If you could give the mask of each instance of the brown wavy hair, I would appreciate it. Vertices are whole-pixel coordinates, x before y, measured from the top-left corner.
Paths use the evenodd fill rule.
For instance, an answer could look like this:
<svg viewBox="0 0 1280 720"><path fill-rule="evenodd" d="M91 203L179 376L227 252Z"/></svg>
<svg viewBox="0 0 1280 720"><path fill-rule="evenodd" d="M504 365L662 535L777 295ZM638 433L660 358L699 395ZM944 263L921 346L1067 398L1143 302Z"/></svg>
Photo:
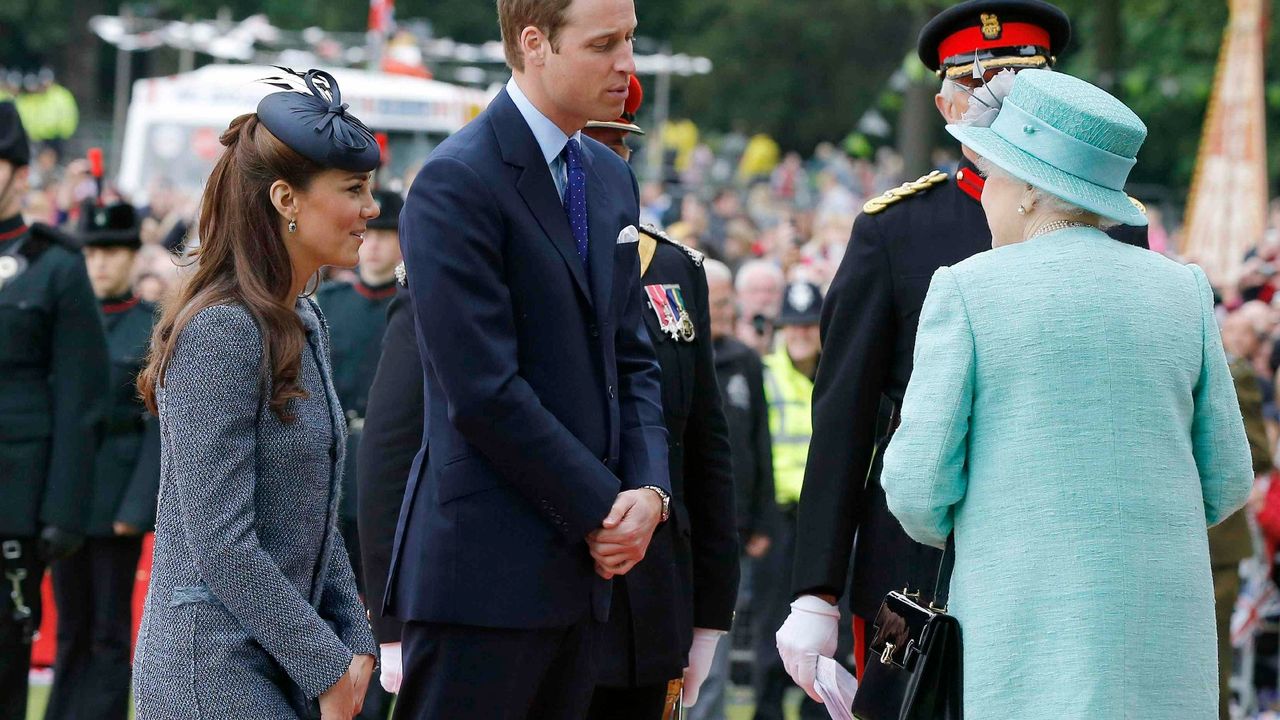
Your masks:
<svg viewBox="0 0 1280 720"><path fill-rule="evenodd" d="M195 270L164 302L161 315L153 331L147 364L138 377L138 392L149 410L157 415L156 390L164 384L165 371L183 328L194 316L208 307L224 304L241 304L254 318L260 330L263 344L263 377L270 377L270 409L283 422L293 422L289 407L290 400L308 396L299 381L301 354L306 341L304 328L293 307L291 262L281 234L279 213L271 202L269 188L278 179L303 192L324 168L298 154L270 133L253 112L237 117L219 139L225 148L210 174L201 200L198 232L200 240Z"/></svg>

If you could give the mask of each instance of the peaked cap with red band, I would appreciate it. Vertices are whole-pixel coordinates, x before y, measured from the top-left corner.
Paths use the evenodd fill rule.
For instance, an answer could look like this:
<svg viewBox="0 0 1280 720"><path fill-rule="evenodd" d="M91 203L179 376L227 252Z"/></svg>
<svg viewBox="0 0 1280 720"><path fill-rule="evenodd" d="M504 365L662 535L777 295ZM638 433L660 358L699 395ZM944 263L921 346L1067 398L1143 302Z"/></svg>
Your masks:
<svg viewBox="0 0 1280 720"><path fill-rule="evenodd" d="M643 101L643 90L640 82L636 76L631 75L629 84L628 95L624 104L624 109L621 117L611 121L588 121L586 128L608 128L622 130L636 134L645 135L644 131L633 122Z"/></svg>
<svg viewBox="0 0 1280 720"><path fill-rule="evenodd" d="M1051 67L1071 38L1070 19L1062 10L1043 0L966 0L943 11L926 24L919 35L917 51L922 63L938 74L952 79L972 75L974 62L979 61L984 70L1038 68Z"/></svg>

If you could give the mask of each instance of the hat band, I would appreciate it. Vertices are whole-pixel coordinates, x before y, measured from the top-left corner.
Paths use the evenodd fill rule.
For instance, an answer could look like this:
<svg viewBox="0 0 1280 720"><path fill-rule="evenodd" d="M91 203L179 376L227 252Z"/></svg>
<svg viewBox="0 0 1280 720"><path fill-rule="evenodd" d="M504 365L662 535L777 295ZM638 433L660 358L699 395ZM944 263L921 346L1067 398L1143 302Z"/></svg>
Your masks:
<svg viewBox="0 0 1280 720"><path fill-rule="evenodd" d="M945 64L947 59L960 54L970 54L980 50L1009 47L1032 46L1047 48L1052 46L1050 33L1047 29L1030 23L1009 22L1003 24L997 37L989 40L984 34L983 28L978 26L967 27L949 36L939 44L938 55L940 65Z"/></svg>
<svg viewBox="0 0 1280 720"><path fill-rule="evenodd" d="M998 136L1040 160L1079 179L1116 191L1123 191L1129 172L1137 162L1135 158L1124 157L1093 145L1060 130L1005 99L998 115L991 128Z"/></svg>

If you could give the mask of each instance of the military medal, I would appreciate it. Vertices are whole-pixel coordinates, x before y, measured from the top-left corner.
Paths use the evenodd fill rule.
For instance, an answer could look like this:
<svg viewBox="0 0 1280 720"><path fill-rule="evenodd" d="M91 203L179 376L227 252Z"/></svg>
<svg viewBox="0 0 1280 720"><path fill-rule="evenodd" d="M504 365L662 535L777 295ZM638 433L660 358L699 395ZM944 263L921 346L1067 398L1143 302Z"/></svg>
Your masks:
<svg viewBox="0 0 1280 720"><path fill-rule="evenodd" d="M679 339L685 342L692 342L695 338L695 328L690 315L684 303L681 288L677 285L667 285L666 289L674 307L678 310L679 319L678 324Z"/></svg>
<svg viewBox="0 0 1280 720"><path fill-rule="evenodd" d="M661 330L671 336L674 341L679 338L679 319L674 308L668 299L666 287L662 285L645 285L645 292L649 299L649 304L658 319Z"/></svg>

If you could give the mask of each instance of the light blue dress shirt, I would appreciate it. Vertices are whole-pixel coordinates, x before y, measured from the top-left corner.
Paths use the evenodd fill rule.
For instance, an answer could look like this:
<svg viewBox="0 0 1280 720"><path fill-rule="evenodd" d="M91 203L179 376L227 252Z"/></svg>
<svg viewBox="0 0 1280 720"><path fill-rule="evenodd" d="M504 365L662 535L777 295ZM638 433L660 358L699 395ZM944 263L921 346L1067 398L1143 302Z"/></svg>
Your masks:
<svg viewBox="0 0 1280 720"><path fill-rule="evenodd" d="M512 77L506 85L507 92L532 132L541 150L562 202L567 182L565 163L561 156L569 138L560 128L533 105ZM581 142L581 131L574 133L573 138Z"/></svg>

